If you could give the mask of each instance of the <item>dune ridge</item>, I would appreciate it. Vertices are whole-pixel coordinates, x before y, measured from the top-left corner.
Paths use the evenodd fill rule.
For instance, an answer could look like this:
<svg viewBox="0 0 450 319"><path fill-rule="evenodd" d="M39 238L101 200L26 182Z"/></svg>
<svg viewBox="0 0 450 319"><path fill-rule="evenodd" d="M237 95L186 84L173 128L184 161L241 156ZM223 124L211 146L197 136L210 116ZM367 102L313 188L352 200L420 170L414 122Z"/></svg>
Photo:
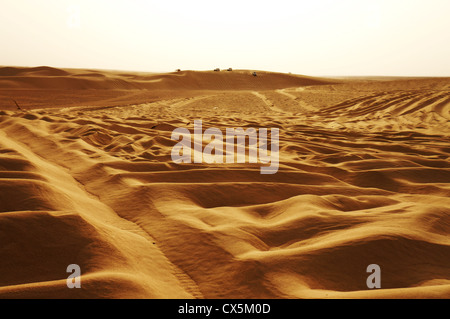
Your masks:
<svg viewBox="0 0 450 319"><path fill-rule="evenodd" d="M0 237L4 245L0 251L0 298L429 298L450 298L450 125L450 81L446 79L402 79L393 81L331 80L258 72L258 77L247 76L247 71L219 72L182 72L154 75L111 73L93 70L68 71L68 75L47 68L19 70L4 68L0 70L2 97L13 82L19 93L32 87L27 98L46 104L45 93L57 80L75 78L75 82L57 82L64 86L75 86L80 92L91 91L84 104L63 103L56 107L26 105L24 112L5 107L0 112ZM276 175L260 175L259 164L177 164L171 161L172 130L180 126L193 130L194 119L202 119L203 128L262 127L280 129L280 166ZM82 267L82 289L66 288L66 266L74 263ZM366 267L373 263L381 265L382 289L368 290ZM127 83L117 97L99 92L112 85L116 76ZM81 94L65 92L61 102ZM149 86L137 94L133 85ZM88 89L76 86L81 80Z"/></svg>
<svg viewBox="0 0 450 319"><path fill-rule="evenodd" d="M212 71L192 71L188 70L170 73L154 74L155 73L131 74L108 71L61 69L46 67L25 68L13 67L0 67L0 84L2 88L52 89L128 89L157 89L222 90L263 89L274 89L292 86L318 85L335 83L340 81L322 78L262 71L258 71L256 77L252 76L252 71L240 70L216 72Z"/></svg>

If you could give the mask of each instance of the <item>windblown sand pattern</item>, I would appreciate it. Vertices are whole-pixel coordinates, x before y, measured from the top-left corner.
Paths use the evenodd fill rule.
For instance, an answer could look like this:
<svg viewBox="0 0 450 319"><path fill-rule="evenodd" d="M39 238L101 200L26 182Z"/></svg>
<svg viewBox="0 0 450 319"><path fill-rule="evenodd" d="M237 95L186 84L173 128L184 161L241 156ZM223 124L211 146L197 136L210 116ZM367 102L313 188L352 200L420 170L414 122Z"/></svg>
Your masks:
<svg viewBox="0 0 450 319"><path fill-rule="evenodd" d="M215 72L184 71L168 74L126 74L111 71L0 67L0 243L0 298L450 298L450 78L399 79L327 79L263 72L254 78L249 71ZM203 120L203 129L232 127L280 128L280 167L275 175L260 175L260 164L176 164L171 159L171 132L180 126L192 130L195 119ZM66 266L77 263L82 269L82 289L67 289ZM368 289L366 267L374 263L381 266L382 289ZM18 110L12 99L24 110Z"/></svg>

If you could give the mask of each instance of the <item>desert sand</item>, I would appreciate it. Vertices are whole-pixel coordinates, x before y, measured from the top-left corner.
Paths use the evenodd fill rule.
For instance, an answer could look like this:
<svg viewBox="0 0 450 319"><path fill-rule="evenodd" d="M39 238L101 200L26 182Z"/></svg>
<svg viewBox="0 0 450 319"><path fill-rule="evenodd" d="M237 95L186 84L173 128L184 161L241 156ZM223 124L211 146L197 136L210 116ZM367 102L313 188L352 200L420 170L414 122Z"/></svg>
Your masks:
<svg viewBox="0 0 450 319"><path fill-rule="evenodd" d="M0 67L0 281L0 298L450 298L450 78L323 78L259 71L252 77L253 70L214 71L184 71L165 74L73 69ZM279 128L280 164L277 174L261 175L259 164L173 163L170 154L175 143L170 134L177 127L192 129L195 119L203 120L203 129L232 127ZM69 264L78 264L81 269L81 289L69 289L66 284ZM381 289L367 289L368 264L378 264L381 269Z"/></svg>

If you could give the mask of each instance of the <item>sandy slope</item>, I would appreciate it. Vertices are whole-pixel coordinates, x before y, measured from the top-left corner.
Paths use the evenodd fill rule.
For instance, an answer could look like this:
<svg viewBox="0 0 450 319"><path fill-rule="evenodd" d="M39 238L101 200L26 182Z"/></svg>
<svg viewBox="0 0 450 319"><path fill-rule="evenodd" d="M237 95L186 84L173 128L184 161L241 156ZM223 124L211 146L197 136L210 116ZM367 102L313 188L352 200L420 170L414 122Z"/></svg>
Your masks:
<svg viewBox="0 0 450 319"><path fill-rule="evenodd" d="M27 69L0 67L0 204L0 297L93 298L450 298L450 79L346 80L326 80L294 75L260 72L254 78L249 71L217 72L183 72L168 74L137 74L89 70L63 70L44 67ZM171 131L179 126L193 129L194 119L202 119L204 128L249 127L280 128L280 169L276 175L260 175L259 164L174 164L169 156L172 148ZM66 266L77 263L82 268L82 289L67 289ZM380 265L382 272L382 289L368 290L366 267L373 263ZM19 111L11 100L16 100L24 111Z"/></svg>

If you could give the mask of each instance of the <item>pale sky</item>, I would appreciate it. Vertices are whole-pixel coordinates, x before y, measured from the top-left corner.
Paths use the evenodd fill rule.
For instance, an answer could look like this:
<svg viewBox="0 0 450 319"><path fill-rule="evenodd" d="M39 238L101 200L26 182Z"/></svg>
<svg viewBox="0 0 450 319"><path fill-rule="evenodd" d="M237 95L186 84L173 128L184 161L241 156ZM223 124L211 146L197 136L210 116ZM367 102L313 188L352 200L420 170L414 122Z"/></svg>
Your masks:
<svg viewBox="0 0 450 319"><path fill-rule="evenodd" d="M31 66L47 65L55 67L108 69L156 72L170 72L176 69L205 70L220 68L250 69L286 72L309 75L381 75L418 76L450 76L450 0L322 0L296 1L234 0L221 1L213 0L156 1L136 0L0 0L0 65Z"/></svg>

